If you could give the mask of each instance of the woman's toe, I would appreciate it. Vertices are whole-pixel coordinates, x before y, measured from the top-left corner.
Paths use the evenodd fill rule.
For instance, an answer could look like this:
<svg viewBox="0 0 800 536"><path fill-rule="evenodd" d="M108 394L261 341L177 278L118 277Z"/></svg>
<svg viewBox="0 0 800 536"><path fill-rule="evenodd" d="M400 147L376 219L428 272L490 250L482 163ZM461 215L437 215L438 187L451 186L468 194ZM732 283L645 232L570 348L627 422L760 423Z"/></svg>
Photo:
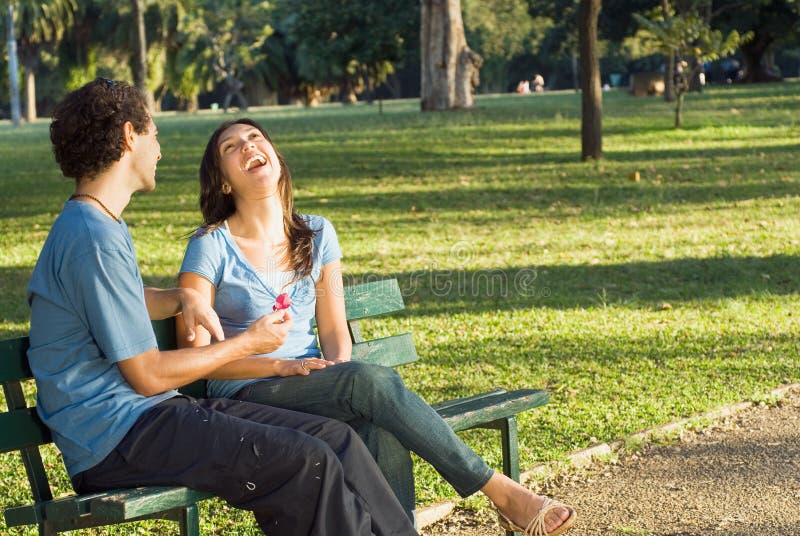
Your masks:
<svg viewBox="0 0 800 536"><path fill-rule="evenodd" d="M570 511L565 507L560 507L554 509L547 513L545 517L546 525L546 529L548 533L556 529L564 523L570 516Z"/></svg>

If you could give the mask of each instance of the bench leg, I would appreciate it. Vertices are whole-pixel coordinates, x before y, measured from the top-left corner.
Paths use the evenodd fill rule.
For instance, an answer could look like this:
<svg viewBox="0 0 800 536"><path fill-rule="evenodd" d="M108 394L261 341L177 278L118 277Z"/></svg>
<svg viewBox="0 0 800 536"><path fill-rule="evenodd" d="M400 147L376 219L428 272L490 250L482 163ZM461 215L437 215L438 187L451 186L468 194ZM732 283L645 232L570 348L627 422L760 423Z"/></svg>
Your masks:
<svg viewBox="0 0 800 536"><path fill-rule="evenodd" d="M518 438L517 424L515 415L504 419L500 422L501 438L503 458L503 470L504 474L515 481L519 482L520 478L519 463ZM506 531L506 536L518 536L521 534L516 532Z"/></svg>
<svg viewBox="0 0 800 536"><path fill-rule="evenodd" d="M520 478L517 423L514 415L503 420L500 427L503 456L503 471L505 475L518 482Z"/></svg>
<svg viewBox="0 0 800 536"><path fill-rule="evenodd" d="M54 536L58 534L58 531L53 527L51 523L46 522L38 524L38 532L40 536Z"/></svg>
<svg viewBox="0 0 800 536"><path fill-rule="evenodd" d="M199 528L199 519L198 508L196 504L181 509L180 518L178 522L180 527L180 536L199 536L200 533Z"/></svg>

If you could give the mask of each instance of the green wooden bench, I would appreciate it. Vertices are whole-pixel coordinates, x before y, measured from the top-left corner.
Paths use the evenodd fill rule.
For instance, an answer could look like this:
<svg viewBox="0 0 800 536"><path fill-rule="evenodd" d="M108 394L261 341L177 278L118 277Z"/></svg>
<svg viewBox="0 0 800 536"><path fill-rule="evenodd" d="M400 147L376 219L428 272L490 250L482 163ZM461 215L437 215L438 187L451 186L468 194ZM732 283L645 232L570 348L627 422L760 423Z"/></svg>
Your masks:
<svg viewBox="0 0 800 536"><path fill-rule="evenodd" d="M52 441L48 430L39 419L34 408L27 406L20 383L32 377L27 361L28 338L23 337L0 342L0 377L9 410L0 414L0 452L20 451L35 504L6 509L4 514L6 526L39 525L39 534L55 534L63 531L149 519L165 519L177 521L182 535L199 535L199 519L196 503L212 496L182 487L148 487L115 490L87 495L75 495L54 499L38 448ZM509 391L498 389L486 393L436 404L434 408L455 431L484 428L500 430L503 455L503 472L519 481L518 444L516 414L545 404L549 401L547 391L528 389ZM353 358L387 366L405 365L418 360L412 336L408 333L367 341L362 338L360 323L364 319L405 309L402 295L396 280L384 280L345 287L347 316L353 343ZM173 319L152 322L161 350L176 348L177 344ZM184 393L199 397L205 396L205 381L197 381L181 389Z"/></svg>

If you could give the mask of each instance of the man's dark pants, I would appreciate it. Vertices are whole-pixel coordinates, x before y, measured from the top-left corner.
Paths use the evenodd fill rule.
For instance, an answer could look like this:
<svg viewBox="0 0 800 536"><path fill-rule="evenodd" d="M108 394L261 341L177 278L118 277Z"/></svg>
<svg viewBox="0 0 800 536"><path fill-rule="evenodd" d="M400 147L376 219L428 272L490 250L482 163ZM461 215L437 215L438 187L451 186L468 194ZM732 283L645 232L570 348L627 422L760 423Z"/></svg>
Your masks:
<svg viewBox="0 0 800 536"><path fill-rule="evenodd" d="M182 485L196 490L212 492L236 507L253 511L259 525L266 534L279 536L410 535L416 534L403 510L361 440L347 425L330 419L253 403L224 399L195 399L181 396L162 402L143 415L117 447L99 464L73 477L73 487L80 493L147 485Z"/></svg>

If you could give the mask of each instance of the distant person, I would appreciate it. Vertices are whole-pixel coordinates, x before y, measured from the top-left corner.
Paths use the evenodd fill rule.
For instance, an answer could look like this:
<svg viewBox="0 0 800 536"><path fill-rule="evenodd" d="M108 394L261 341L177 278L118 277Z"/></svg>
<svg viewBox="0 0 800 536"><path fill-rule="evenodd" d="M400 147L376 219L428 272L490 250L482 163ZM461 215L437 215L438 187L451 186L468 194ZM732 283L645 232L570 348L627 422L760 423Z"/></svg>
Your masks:
<svg viewBox="0 0 800 536"><path fill-rule="evenodd" d="M528 94L531 92L530 89L530 85L528 81L527 80L523 80L518 83L516 91L519 94Z"/></svg>
<svg viewBox="0 0 800 536"><path fill-rule="evenodd" d="M543 92L545 88L545 82L543 77L541 74L537 73L531 82L531 86L536 93Z"/></svg>
<svg viewBox="0 0 800 536"><path fill-rule="evenodd" d="M179 275L179 286L199 292L214 306L227 338L242 332L275 304L288 302L294 322L281 348L259 354L254 360L229 363L210 373L209 395L291 409L339 419L359 430L410 517L415 507L414 486L410 450L426 460L464 497L481 491L497 506L504 528L546 527L549 535L561 534L573 524L576 512L560 503L535 494L503 474L494 471L458 437L438 413L405 386L399 374L391 368L351 360L352 346L346 318L341 263L342 253L335 230L326 218L295 212L290 170L263 127L249 118L223 123L210 137L200 167L200 202L203 224L189 242ZM202 329L191 341L179 335L179 343L197 347L211 342L213 335Z"/></svg>
<svg viewBox="0 0 800 536"><path fill-rule="evenodd" d="M143 287L131 238L122 214L134 193L154 190L156 166L162 156L155 126L142 95L129 84L99 78L66 96L55 108L50 130L54 153L64 175L76 179L75 190L56 219L34 269L28 292L31 314L29 362L37 384L37 411L61 452L74 489L80 493L141 486L183 486L215 494L235 507L251 510L262 530L274 535L412 535L417 534L365 446L349 426L331 419L230 399L196 399L179 394L175 388L214 373L220 367L245 366L254 354L273 352L283 345L294 324L290 315L282 310L256 319L236 337L225 337L217 316L203 295L189 288L164 290ZM160 352L150 320L169 317L181 312L183 327L191 340L197 331L213 334L220 342L209 346ZM276 372L267 365L265 376Z"/></svg>

